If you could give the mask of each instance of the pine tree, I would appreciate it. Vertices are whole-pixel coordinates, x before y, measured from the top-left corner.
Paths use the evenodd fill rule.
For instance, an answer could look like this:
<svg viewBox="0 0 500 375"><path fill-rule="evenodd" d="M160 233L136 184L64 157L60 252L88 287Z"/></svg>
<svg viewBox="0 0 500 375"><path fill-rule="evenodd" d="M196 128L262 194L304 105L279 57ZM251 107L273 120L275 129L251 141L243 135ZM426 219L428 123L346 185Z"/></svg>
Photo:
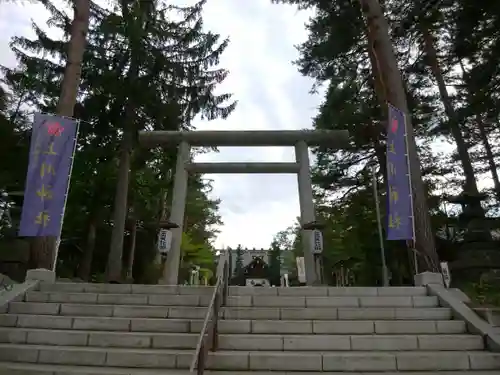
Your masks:
<svg viewBox="0 0 500 375"><path fill-rule="evenodd" d="M164 7L157 2L134 2L131 7L122 6L123 22L129 27L124 30L129 38L130 66L125 80L132 86L131 95L127 98L124 113L124 133L122 143L114 212L114 227L108 262L108 279L113 280L119 279L121 275L121 261L123 241L123 233L127 211L127 198L129 174L134 134L143 127L136 122L138 107L136 103L138 94L142 95L141 84L142 79L152 80L158 77L173 81L167 92L171 91L179 106L180 113L184 118L181 124L190 124L195 115L200 114L210 120L220 117L226 118L234 107L234 103L224 107L219 106L231 96L227 95L214 96L212 93L216 84L222 82L227 75L225 70L211 70L207 67L217 64L220 55L227 46L227 40L218 45L218 36L203 31L201 13L206 0L203 0L190 7L180 7L168 6L172 10L178 11L185 17L181 22L174 23L166 19ZM153 57L153 66L141 58L144 54ZM141 75L140 71L146 67L152 69L150 74ZM157 100L169 100L172 98L158 98L156 94Z"/></svg>
<svg viewBox="0 0 500 375"><path fill-rule="evenodd" d="M122 14L108 11L92 3L91 10L91 26L88 33L88 42L82 65L80 93L74 115L82 121L66 214L65 231L71 232L71 238L78 238L80 248L84 249L84 260L80 266L82 279L87 277L94 263L101 265L107 254L98 251L92 260L93 250L109 246L109 230L117 225L110 225L114 187L117 182L118 149L129 97L134 105L134 129L176 130L191 129L190 122L197 114L209 119L227 116L234 107L228 94L215 95L213 91L226 76L227 71L214 67L227 44L216 35L203 31L199 9L186 15L183 23L169 22L167 13L141 9L155 15L148 25L148 33L138 42L134 29L137 25L124 20ZM51 16L49 24L59 32L50 35L64 35L60 38L49 36L45 30L34 24L35 38L14 37L12 47L20 64L14 69L2 68L5 82L20 105L11 115L21 122L25 118L22 109L25 105L47 113L56 111L65 65L65 41L68 36L68 16L61 10L45 1ZM136 150L131 159L131 182L126 203L139 216L136 258L144 271L148 265L141 257L150 257L155 247L158 203L154 197L159 197L164 190L171 188L164 177L166 171L175 165L175 150ZM187 207L191 220L187 230L196 245L208 245L214 233L207 227L221 220L217 214L218 202L207 198L209 187L197 177L189 187ZM131 39L141 47L139 79L131 81L128 75L131 60ZM122 267L122 248L129 249L130 210L126 210L125 240L113 264ZM177 8L170 7L166 11L176 12ZM130 9L137 18L138 9ZM18 168L19 174L24 176L25 172ZM188 13L193 7L183 9ZM22 183L23 177L16 180Z"/></svg>
<svg viewBox="0 0 500 375"><path fill-rule="evenodd" d="M416 0L408 2L390 1L383 2L383 10L388 19L398 66L385 69L383 60L375 53L375 46L381 47L380 40L374 40L375 31L381 31L382 14L362 16L370 7L379 9L377 1L270 0L277 3L286 3L316 10L306 26L310 37L299 47L300 57L296 63L301 73L316 80L315 86L326 85L326 95L313 124L316 129L348 129L352 139L351 148L338 152L323 148L316 149L317 162L313 169L321 213L328 225L324 241L332 241L332 246L344 254L326 253L332 262L337 258L356 254L355 265L358 269L373 270L374 260L367 255L374 253L374 216L370 194L369 168L375 161L379 166L379 175L385 184L385 145L386 101L396 103L391 93L396 85L388 82L382 71L401 72L405 92L399 91L398 98L407 100L409 113L418 141L421 169L425 184L416 209L422 219L429 212L432 217L433 231L418 231L421 253L434 246L424 246L431 237L438 242L440 258L456 265L456 274L469 266L479 271L487 265L479 259L493 259L497 257L478 255L481 244L476 244L469 258L457 259L458 245L462 240L469 207L477 215L478 203L467 203L460 216L443 211L443 196L463 190L473 196L479 188L478 183L488 172L496 186L500 186L496 167L499 161L498 133L500 72L498 65L500 46L498 3L477 4L471 0L436 2ZM399 259L398 243L388 242L390 262L398 271L391 273L401 283L411 278L408 269L400 270L405 259ZM458 152L446 157L432 145L437 139L455 142ZM477 239L487 226L478 222L477 231L469 230ZM485 209L498 207L498 200L489 198ZM437 254L429 251L435 267ZM498 216L497 210L490 210L488 214ZM359 240L354 253L350 247ZM356 220L349 220L349 215L357 215ZM422 201L430 207L423 211ZM391 48L386 42L384 52ZM479 197L489 190L484 188ZM371 227L371 233L362 234Z"/></svg>
<svg viewBox="0 0 500 375"><path fill-rule="evenodd" d="M281 249L279 245L275 240L271 244L271 248L269 254L269 280L270 284L276 286L280 285L281 272L282 260L282 253Z"/></svg>
<svg viewBox="0 0 500 375"><path fill-rule="evenodd" d="M89 25L90 11L90 0L75 0L73 4L73 10L74 16L70 28L70 36L66 50L64 75L61 83L60 90L56 112L59 116L73 117L80 82L80 78L82 66L82 60L85 50L87 33ZM34 237L33 244L32 254L36 254L36 263L38 268L52 269L54 265L55 259L56 246L59 246L57 238L47 237Z"/></svg>
<svg viewBox="0 0 500 375"><path fill-rule="evenodd" d="M243 275L243 250L241 245L238 245L236 249L236 258L235 263L234 276L237 280L241 281L241 279Z"/></svg>

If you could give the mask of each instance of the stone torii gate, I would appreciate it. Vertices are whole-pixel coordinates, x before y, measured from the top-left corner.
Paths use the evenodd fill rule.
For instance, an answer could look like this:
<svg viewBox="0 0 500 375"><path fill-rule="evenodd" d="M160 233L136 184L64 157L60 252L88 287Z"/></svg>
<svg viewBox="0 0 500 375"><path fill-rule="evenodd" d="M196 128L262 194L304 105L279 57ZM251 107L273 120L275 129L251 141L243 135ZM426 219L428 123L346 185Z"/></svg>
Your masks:
<svg viewBox="0 0 500 375"><path fill-rule="evenodd" d="M188 173L295 173L298 177L298 184L301 220L302 225L315 221L315 216L308 150L309 146L320 146L339 149L346 145L348 141L348 131L306 130L280 130L273 131L140 131L138 138L139 144L144 147L152 148L160 146L178 146L178 151L171 208L170 221L176 224L180 227L172 229L172 241L170 251L164 266L162 283L170 285L177 285L180 257L180 251L187 193ZM296 162L277 162L267 163L257 162L203 163L195 163L190 160L190 147L223 147L225 146L237 147L288 146L295 146ZM312 231L304 228L302 230L307 285L314 285L320 279L316 272L313 250Z"/></svg>

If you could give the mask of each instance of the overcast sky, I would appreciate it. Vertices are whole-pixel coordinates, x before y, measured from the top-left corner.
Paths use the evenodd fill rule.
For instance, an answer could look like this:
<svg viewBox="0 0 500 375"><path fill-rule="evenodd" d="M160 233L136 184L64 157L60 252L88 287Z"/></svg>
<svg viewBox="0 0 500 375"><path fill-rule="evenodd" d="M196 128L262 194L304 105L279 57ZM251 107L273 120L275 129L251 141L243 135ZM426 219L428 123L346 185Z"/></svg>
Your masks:
<svg viewBox="0 0 500 375"><path fill-rule="evenodd" d="M311 121L321 100L321 96L311 96L308 92L313 81L301 76L290 62L299 57L293 45L301 43L307 36L303 25L311 14L304 11L299 12L291 6L272 5L270 0L209 0L204 13L205 28L230 38L231 42L221 59L220 67L230 70L230 75L220 88L221 92L231 92L239 103L235 111L226 121L196 122L197 129L218 130L302 129L311 127ZM268 247L274 234L292 224L299 213L296 175L206 175L214 181L213 196L222 199L220 210L224 224L215 246L234 246L241 244L245 247ZM33 5L24 1L24 5L0 4L0 65L14 66L16 62L8 46L11 37L18 35L33 35L31 28L32 19L41 26L45 24L48 14L41 5ZM292 161L294 157L293 149L284 148L221 148L220 152L201 155L199 161ZM194 3L194 0L169 0L169 3L184 4Z"/></svg>

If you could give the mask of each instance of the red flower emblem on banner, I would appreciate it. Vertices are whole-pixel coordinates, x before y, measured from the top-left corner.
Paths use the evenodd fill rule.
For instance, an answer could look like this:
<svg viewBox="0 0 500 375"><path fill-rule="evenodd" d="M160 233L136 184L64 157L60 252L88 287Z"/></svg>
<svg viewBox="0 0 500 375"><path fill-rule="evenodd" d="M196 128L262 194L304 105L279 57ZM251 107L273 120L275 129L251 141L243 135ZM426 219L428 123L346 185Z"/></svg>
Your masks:
<svg viewBox="0 0 500 375"><path fill-rule="evenodd" d="M398 129L399 124L398 123L397 119L394 119L393 117L392 122L391 129L393 133L396 133Z"/></svg>
<svg viewBox="0 0 500 375"><path fill-rule="evenodd" d="M51 123L47 124L47 131L49 135L56 136L60 136L64 130L64 126L63 128L59 123L55 122L57 123Z"/></svg>

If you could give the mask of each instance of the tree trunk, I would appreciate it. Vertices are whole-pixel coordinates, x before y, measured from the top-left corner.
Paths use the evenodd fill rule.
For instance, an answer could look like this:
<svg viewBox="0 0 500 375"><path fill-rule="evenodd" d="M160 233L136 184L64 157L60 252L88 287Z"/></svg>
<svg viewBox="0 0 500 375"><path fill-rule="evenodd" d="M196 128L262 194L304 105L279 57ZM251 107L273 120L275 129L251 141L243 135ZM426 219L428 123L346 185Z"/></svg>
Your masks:
<svg viewBox="0 0 500 375"><path fill-rule="evenodd" d="M479 135L485 149L486 154L486 158L491 172L494 185L495 194L498 200L500 200L500 181L493 151L491 147L481 114L477 112L476 119L479 132ZM471 103L480 103L486 98L481 94L481 90L477 90L475 86L469 78L466 70L462 60L459 61L462 72L462 77L464 81L468 87L468 91L470 98ZM479 91L479 97L477 93L478 93Z"/></svg>
<svg viewBox="0 0 500 375"><path fill-rule="evenodd" d="M20 95L17 101L17 104L15 109L12 113L9 119L10 122L14 123L20 113L22 104L24 104L24 101L25 93L24 93Z"/></svg>
<svg viewBox="0 0 500 375"><path fill-rule="evenodd" d="M419 256L419 271L439 271L439 261L435 245L434 236L432 232L425 189L421 173L421 167L417 150L413 128L409 114L405 91L402 79L389 35L388 25L378 0L359 0L368 26L368 32L371 33L372 46L385 87L385 99L405 113L408 138L409 168L412 182L414 210L415 232L415 243Z"/></svg>
<svg viewBox="0 0 500 375"><path fill-rule="evenodd" d="M368 22L366 36L367 34L368 43L367 48L370 61L372 68L374 88L380 106L381 112L387 116L387 112L386 105L387 101L385 84L382 78L379 61L377 59L374 47L375 43L375 37L374 39L375 32L372 28L373 24Z"/></svg>
<svg viewBox="0 0 500 375"><path fill-rule="evenodd" d="M80 266L78 270L78 277L83 280L88 281L90 277L93 257L93 253L95 248L96 237L97 225L97 217L91 213L88 226L87 239L85 248Z"/></svg>
<svg viewBox="0 0 500 375"><path fill-rule="evenodd" d="M90 12L90 0L74 0L74 19L72 23L71 34L70 40L68 46L68 58L65 70L60 96L57 107L57 112L59 115L71 117L73 113L81 77L82 61L86 46L86 40L89 26Z"/></svg>
<svg viewBox="0 0 500 375"><path fill-rule="evenodd" d="M145 10L141 9L141 4L139 1L131 6L139 6L136 10L141 12L138 19L133 19L137 14L131 14L129 8L129 2L122 0L121 5L124 21L129 23L136 31L129 42L131 57L130 66L126 81L127 88L131 93L130 97L125 98L124 124L123 137L121 145L119 166L113 216L113 228L111 238L110 251L108 257L106 276L107 281L121 282L122 276L122 263L124 235L127 213L129 181L131 164L131 155L136 134L136 111L134 98L137 94L132 88L139 75L142 37L145 28L147 29ZM138 23L138 27L134 27L134 23Z"/></svg>
<svg viewBox="0 0 500 375"><path fill-rule="evenodd" d="M135 114L130 100L126 104L125 119L125 127L121 144L119 166L116 191L115 196L113 218L113 227L111 237L110 250L108 258L106 277L107 281L112 281L117 282L121 281L123 247L125 226L127 217L129 174L131 163L131 155L133 144L133 135Z"/></svg>
<svg viewBox="0 0 500 375"><path fill-rule="evenodd" d="M438 86L440 96L444 106L446 114L449 120L450 129L457 146L457 150L462 166L464 172L465 182L464 190L468 193L476 195L478 194L478 190L473 167L465 140L459 126L459 122L448 93L446 85L442 74L434 45L434 41L429 29L425 27L421 27L425 47L425 51L429 60L428 62Z"/></svg>
<svg viewBox="0 0 500 375"><path fill-rule="evenodd" d="M127 279L129 280L133 280L133 269L135 254L136 243L137 229L137 221L133 220L132 228L131 230L130 249L128 261L127 274Z"/></svg>
<svg viewBox="0 0 500 375"><path fill-rule="evenodd" d="M368 43L367 47L373 75L373 85L380 107L382 118L387 117L387 110L386 105L387 101L385 95L385 87L381 76L379 64L377 60L373 46L374 45L373 32L367 29L366 36L367 34ZM375 154L380 167L380 171L382 175L383 185L387 187L387 176L386 153L384 145L380 141L380 134L384 132L384 128L374 127L374 144Z"/></svg>
<svg viewBox="0 0 500 375"><path fill-rule="evenodd" d="M480 115L478 114L476 117L481 141L482 141L486 154L486 158L491 171L492 177L494 184L495 194L498 200L500 200L500 181L495 160L491 145L488 139L487 133Z"/></svg>
<svg viewBox="0 0 500 375"><path fill-rule="evenodd" d="M61 87L61 92L57 107L57 114L61 116L72 117L77 97L78 90L80 82L82 62L86 46L86 39L89 25L90 13L90 0L75 0L73 9L74 11L74 18L71 27L71 33L69 42L67 45L67 60L63 79ZM32 253L35 257L33 264L36 264L36 268L55 269L54 263L55 254L57 243L57 239L53 237L35 237L32 244Z"/></svg>
<svg viewBox="0 0 500 375"><path fill-rule="evenodd" d="M385 96L385 86L381 76L380 67L373 47L374 43L373 32L372 30L368 31L369 25L367 25L366 35L368 40L367 51L368 49L368 54L372 68L373 80L373 85L380 107L382 118L387 118L387 110L386 106L387 100ZM385 128L382 126L373 126L373 139L376 158L379 164L384 186L387 186L387 174L386 155L385 146L380 142L381 136L379 136L385 132Z"/></svg>

